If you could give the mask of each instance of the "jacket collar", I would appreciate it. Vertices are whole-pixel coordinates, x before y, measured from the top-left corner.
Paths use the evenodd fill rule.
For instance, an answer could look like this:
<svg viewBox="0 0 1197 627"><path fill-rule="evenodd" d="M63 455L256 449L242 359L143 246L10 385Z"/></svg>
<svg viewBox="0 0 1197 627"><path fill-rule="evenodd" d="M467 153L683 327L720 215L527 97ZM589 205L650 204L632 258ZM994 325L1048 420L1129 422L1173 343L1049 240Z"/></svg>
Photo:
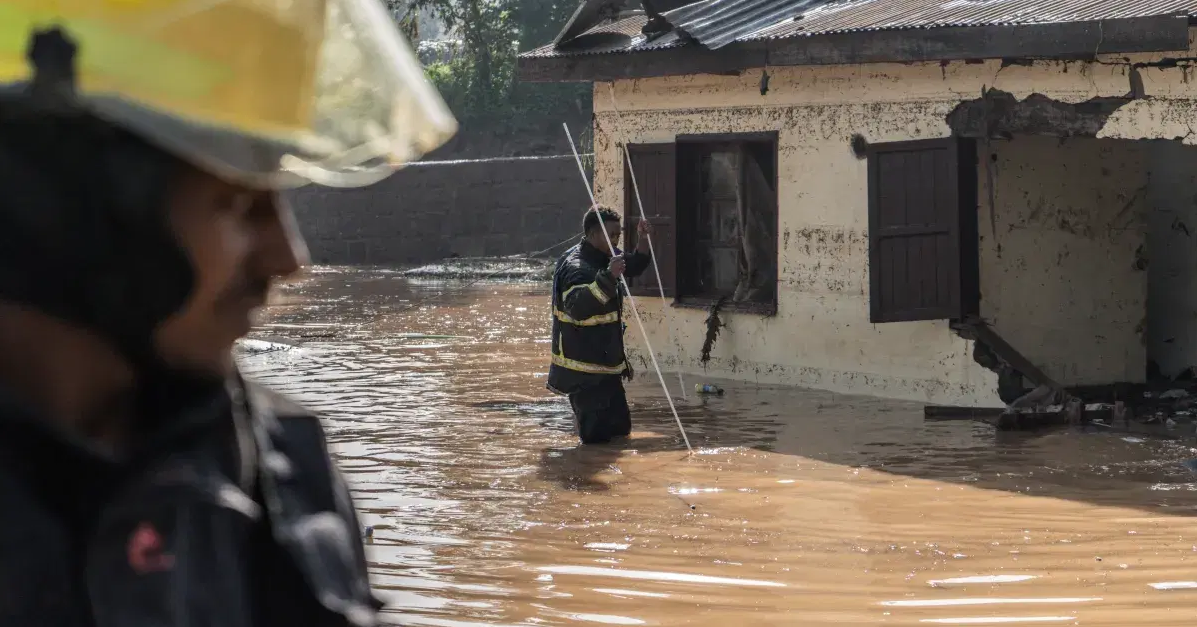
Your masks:
<svg viewBox="0 0 1197 627"><path fill-rule="evenodd" d="M122 481L155 460L168 456L208 434L215 434L220 427L231 420L227 396L203 385L205 392L186 396L184 404L172 404L162 409L173 413L133 426L146 431L135 433L128 449L118 454L111 453L71 430L62 427L22 401L11 390L0 387L0 474L13 479L69 525L82 529L87 527L102 503ZM145 412L161 406L148 399Z"/></svg>
<svg viewBox="0 0 1197 627"><path fill-rule="evenodd" d="M149 393L140 394L130 426L132 433L128 448L117 455L95 445L87 438L54 422L24 402L9 389L0 386L0 440L13 445L12 449L22 449L25 439L36 444L36 448L49 449L87 459L94 463L122 465L169 453L170 449L228 418L230 400L221 382L200 382L179 378L173 381L164 377L148 382Z"/></svg>
<svg viewBox="0 0 1197 627"><path fill-rule="evenodd" d="M588 263L605 268L610 262L611 256L607 254L595 247L583 236L580 245L580 255L582 259ZM622 251L617 247L615 250L616 254L622 254Z"/></svg>
<svg viewBox="0 0 1197 627"><path fill-rule="evenodd" d="M89 528L101 503L114 488L123 473L124 467L117 458L94 446L83 438L59 426L20 400L9 389L0 389L0 473L51 512L73 533L82 533ZM0 481L10 490L15 485Z"/></svg>

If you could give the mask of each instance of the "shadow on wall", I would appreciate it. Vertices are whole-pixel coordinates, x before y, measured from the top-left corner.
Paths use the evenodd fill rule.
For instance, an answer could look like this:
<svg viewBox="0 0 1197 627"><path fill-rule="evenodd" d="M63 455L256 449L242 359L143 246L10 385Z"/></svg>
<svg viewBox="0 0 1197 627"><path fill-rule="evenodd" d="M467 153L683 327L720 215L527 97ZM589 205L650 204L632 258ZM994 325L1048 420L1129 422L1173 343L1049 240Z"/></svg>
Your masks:
<svg viewBox="0 0 1197 627"><path fill-rule="evenodd" d="M355 189L336 189L311 185L288 193L301 230L307 240L313 263L336 265L403 265L425 263L454 256L471 257L516 255L541 250L577 232L589 200L572 157L529 158L415 163L372 186Z"/></svg>

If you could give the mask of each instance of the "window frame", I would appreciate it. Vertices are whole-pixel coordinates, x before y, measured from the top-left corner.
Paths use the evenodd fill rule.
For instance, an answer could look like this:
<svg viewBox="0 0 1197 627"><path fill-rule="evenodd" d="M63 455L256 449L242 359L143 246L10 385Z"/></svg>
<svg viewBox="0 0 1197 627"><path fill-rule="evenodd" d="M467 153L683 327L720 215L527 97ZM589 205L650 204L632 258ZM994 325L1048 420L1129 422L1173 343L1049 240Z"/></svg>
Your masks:
<svg viewBox="0 0 1197 627"><path fill-rule="evenodd" d="M780 178L779 131L762 131L760 132L692 134L679 135L674 139L677 146L676 188L675 196L678 205L675 217L675 228L677 232L677 265L673 307L705 310L714 306L719 299L712 297L685 294L687 285L696 271L694 251L686 246L697 223L697 213L682 208L682 199L697 195L701 190L683 190L684 183L698 187L699 181L684 181L686 171L681 164L688 147L718 145L735 145L741 148L750 143L769 143L772 148L772 177L774 197L773 222L776 255L773 261L776 277L772 300L768 302L725 302L720 310L760 315L767 317L776 316L778 311L778 297L781 284L780 269Z"/></svg>

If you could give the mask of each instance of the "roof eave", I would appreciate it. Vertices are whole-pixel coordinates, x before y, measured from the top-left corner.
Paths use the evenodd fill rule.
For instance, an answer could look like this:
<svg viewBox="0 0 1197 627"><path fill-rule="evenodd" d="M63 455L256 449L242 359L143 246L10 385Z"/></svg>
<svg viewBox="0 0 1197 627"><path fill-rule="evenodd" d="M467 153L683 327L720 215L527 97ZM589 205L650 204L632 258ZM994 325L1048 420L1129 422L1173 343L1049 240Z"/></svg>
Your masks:
<svg viewBox="0 0 1197 627"><path fill-rule="evenodd" d="M733 43L713 52L692 44L674 49L543 57L521 56L518 61L519 80L529 82L592 82L680 75L729 73L765 66L778 66L895 63L1012 58L1037 59L1090 59L1099 54L1115 54L1188 51L1189 47L1189 17L1168 15L1080 22L863 31Z"/></svg>

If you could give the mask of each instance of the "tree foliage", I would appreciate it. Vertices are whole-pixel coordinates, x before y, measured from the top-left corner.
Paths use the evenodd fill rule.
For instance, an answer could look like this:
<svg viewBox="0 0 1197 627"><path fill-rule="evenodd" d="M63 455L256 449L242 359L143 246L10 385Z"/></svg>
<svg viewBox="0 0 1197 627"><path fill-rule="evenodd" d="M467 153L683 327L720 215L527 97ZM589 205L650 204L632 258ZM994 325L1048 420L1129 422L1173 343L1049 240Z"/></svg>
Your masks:
<svg viewBox="0 0 1197 627"><path fill-rule="evenodd" d="M518 82L516 75L516 57L518 53L549 43L577 6L577 0L387 0L400 26L414 43L420 36L413 28L416 10L430 8L459 42L458 50L446 60L438 60L427 65L426 72L461 123L463 133L487 133L493 135L511 135L558 127L562 121L590 120L590 86L583 84L531 84Z"/></svg>

